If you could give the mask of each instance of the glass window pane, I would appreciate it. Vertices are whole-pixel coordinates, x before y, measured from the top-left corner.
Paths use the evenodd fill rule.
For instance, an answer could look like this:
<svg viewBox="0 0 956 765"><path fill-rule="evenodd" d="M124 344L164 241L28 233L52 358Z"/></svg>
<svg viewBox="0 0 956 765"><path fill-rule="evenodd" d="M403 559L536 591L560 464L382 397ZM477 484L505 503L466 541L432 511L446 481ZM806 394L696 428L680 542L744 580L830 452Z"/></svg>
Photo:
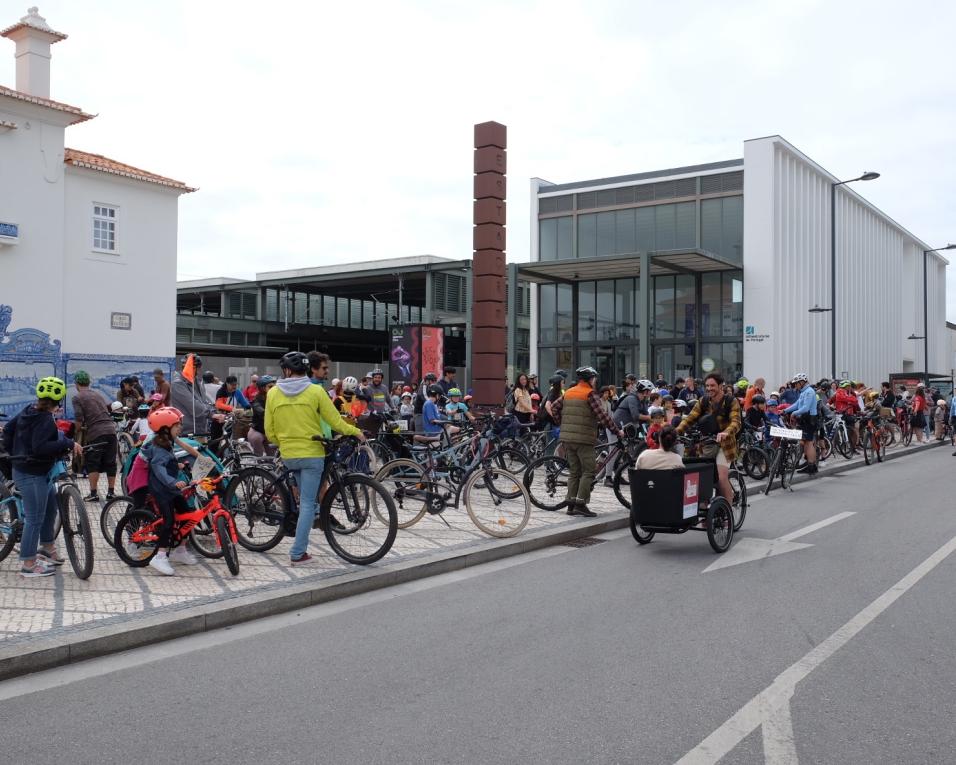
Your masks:
<svg viewBox="0 0 956 765"><path fill-rule="evenodd" d="M616 281L615 322L616 326L612 329L618 339L635 339L637 335L637 326L635 320L635 306L634 279L621 279Z"/></svg>
<svg viewBox="0 0 956 765"><path fill-rule="evenodd" d="M720 254L723 249L721 235L722 205L722 198L702 200L700 204L701 228L701 248L705 250Z"/></svg>
<svg viewBox="0 0 956 765"><path fill-rule="evenodd" d="M702 345L702 367L706 362L708 366L713 363L713 370L723 375L726 380L736 380L742 376L742 342L722 342L720 343L711 343ZM702 377L707 372L701 372Z"/></svg>
<svg viewBox="0 0 956 765"><path fill-rule="evenodd" d="M279 321L278 310L278 292L276 289L268 288L265 295L266 303L266 321Z"/></svg>
<svg viewBox="0 0 956 765"><path fill-rule="evenodd" d="M651 251L655 250L654 222L654 207L644 207L635 209L636 221L636 250L642 252Z"/></svg>
<svg viewBox="0 0 956 765"><path fill-rule="evenodd" d="M613 280L597 281L596 296L596 321L595 340L611 340L616 337L617 329L615 322L615 284Z"/></svg>
<svg viewBox="0 0 956 765"><path fill-rule="evenodd" d="M547 219L539 221L539 246L540 260L544 261L557 259L557 224L555 219Z"/></svg>
<svg viewBox="0 0 956 765"><path fill-rule="evenodd" d="M337 308L336 325L340 327L348 327L348 298L336 298Z"/></svg>
<svg viewBox="0 0 956 765"><path fill-rule="evenodd" d="M721 335L721 273L703 273L701 277L701 286L700 333L702 337L717 336Z"/></svg>
<svg viewBox="0 0 956 765"><path fill-rule="evenodd" d="M723 272L722 306L723 324L723 335L729 337L742 337L743 330L742 277L742 272L736 271L732 272Z"/></svg>
<svg viewBox="0 0 956 765"><path fill-rule="evenodd" d="M296 292L294 297L295 301L294 321L297 323L307 323L308 297L309 297L307 293ZM239 311L235 311L235 315L239 316Z"/></svg>
<svg viewBox="0 0 956 765"><path fill-rule="evenodd" d="M580 282L578 286L578 334L579 340L594 340L596 320L595 307L595 282Z"/></svg>
<svg viewBox="0 0 956 765"><path fill-rule="evenodd" d="M694 202L675 204L676 216L676 235L675 246L678 248L693 248L697 246L697 231L696 210L697 204Z"/></svg>
<svg viewBox="0 0 956 765"><path fill-rule="evenodd" d="M631 253L635 252L636 245L635 224L635 209L621 210L615 212L615 253Z"/></svg>
<svg viewBox="0 0 956 765"><path fill-rule="evenodd" d="M723 250L721 254L726 258L737 264L742 264L743 228L743 196L723 198L722 219L722 238Z"/></svg>
<svg viewBox="0 0 956 765"><path fill-rule="evenodd" d="M650 337L663 338L674 337L674 321L675 317L674 294L674 277L667 276L665 277L655 277L653 289L654 301L654 308L650 332Z"/></svg>
<svg viewBox="0 0 956 765"><path fill-rule="evenodd" d="M694 357L694 344L688 343L686 344L678 344L656 345L654 349L653 367L652 372L655 378L659 372L669 384L673 384L677 377L687 378L695 368Z"/></svg>
<svg viewBox="0 0 956 765"><path fill-rule="evenodd" d="M655 211L655 251L675 249L676 245L675 231L676 225L676 205L660 205L653 208Z"/></svg>
<svg viewBox="0 0 956 765"><path fill-rule="evenodd" d="M577 220L578 230L578 248L577 257L582 258L595 256L596 250L596 217L593 213L586 215L579 215Z"/></svg>
<svg viewBox="0 0 956 765"><path fill-rule="evenodd" d="M565 259L573 257L572 246L572 219L569 215L568 217L557 218L557 259Z"/></svg>
<svg viewBox="0 0 956 765"><path fill-rule="evenodd" d="M323 324L330 326L336 326L336 300L333 296L323 295Z"/></svg>
<svg viewBox="0 0 956 765"><path fill-rule="evenodd" d="M556 341L556 285L540 285L539 290L539 343L552 343Z"/></svg>
<svg viewBox="0 0 956 765"><path fill-rule="evenodd" d="M598 256L609 255L615 252L615 212L597 213L596 253Z"/></svg>
<svg viewBox="0 0 956 765"><path fill-rule="evenodd" d="M542 395L544 395L544 390L547 385L547 381L552 375L554 371L558 368L556 364L556 352L554 348L539 348L538 355L538 363L539 385L542 389Z"/></svg>
<svg viewBox="0 0 956 765"><path fill-rule="evenodd" d="M556 339L557 342L567 346L569 350L573 340L572 309L572 299L571 286L562 284L556 286L557 294Z"/></svg>
<svg viewBox="0 0 956 765"><path fill-rule="evenodd" d="M676 279L675 303L676 307L676 336L681 337L693 338L696 333L696 277L692 275L678 275ZM666 378L669 382L672 378Z"/></svg>

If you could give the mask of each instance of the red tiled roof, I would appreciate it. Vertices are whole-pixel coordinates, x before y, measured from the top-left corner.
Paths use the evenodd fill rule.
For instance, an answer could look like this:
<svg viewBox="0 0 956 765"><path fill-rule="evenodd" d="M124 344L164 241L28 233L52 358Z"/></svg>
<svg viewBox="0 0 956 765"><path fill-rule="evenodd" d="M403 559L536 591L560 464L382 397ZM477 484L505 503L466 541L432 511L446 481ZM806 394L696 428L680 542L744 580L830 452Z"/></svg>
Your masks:
<svg viewBox="0 0 956 765"><path fill-rule="evenodd" d="M196 188L189 187L185 183L149 172L111 159L104 156L67 148L65 150L64 162L73 166L90 169L178 189L185 193L196 191Z"/></svg>
<svg viewBox="0 0 956 765"><path fill-rule="evenodd" d="M35 96L0 85L0 96L5 96L27 102L65 112L74 115L75 119L69 124L76 124L91 119L97 115L87 114L80 108L56 101Z"/></svg>

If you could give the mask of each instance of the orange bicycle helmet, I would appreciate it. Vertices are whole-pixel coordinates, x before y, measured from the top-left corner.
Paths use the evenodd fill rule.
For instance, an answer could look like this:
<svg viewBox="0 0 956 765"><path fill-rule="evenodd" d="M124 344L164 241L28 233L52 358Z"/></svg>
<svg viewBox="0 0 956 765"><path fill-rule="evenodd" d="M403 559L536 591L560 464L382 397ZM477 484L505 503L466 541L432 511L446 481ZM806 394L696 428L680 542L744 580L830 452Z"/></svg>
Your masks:
<svg viewBox="0 0 956 765"><path fill-rule="evenodd" d="M148 425L153 432L157 432L164 427L170 427L182 421L183 415L180 411L174 407L161 407L148 414Z"/></svg>

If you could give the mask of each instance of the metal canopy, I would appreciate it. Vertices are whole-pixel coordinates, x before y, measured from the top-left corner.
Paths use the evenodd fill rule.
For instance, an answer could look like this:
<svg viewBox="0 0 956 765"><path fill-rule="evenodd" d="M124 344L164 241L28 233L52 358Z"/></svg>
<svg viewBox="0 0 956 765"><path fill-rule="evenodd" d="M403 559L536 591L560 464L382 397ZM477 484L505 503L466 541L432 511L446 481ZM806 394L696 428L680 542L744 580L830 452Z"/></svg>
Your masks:
<svg viewBox="0 0 956 765"><path fill-rule="evenodd" d="M519 265L519 279L539 284L564 283L632 277L640 275L641 253L583 258L574 258L550 261L537 261ZM737 270L742 267L725 259L715 253L699 249L654 251L650 255L650 276Z"/></svg>

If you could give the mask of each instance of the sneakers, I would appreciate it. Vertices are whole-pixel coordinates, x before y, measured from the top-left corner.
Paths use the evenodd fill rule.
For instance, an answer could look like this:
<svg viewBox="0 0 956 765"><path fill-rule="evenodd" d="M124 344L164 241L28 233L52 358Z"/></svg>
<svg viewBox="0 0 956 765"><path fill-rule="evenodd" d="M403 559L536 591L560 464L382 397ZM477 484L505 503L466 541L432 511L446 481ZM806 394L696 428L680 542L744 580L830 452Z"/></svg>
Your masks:
<svg viewBox="0 0 956 765"><path fill-rule="evenodd" d="M291 559L291 564L293 567L307 565L313 563L313 558L308 553L304 553L301 557Z"/></svg>
<svg viewBox="0 0 956 765"><path fill-rule="evenodd" d="M88 496L84 497L84 502L99 502L98 495L96 491L92 491Z"/></svg>
<svg viewBox="0 0 956 765"><path fill-rule="evenodd" d="M184 544L175 548L168 556L168 561L187 565L195 565L199 563L198 559Z"/></svg>
<svg viewBox="0 0 956 765"><path fill-rule="evenodd" d="M66 559L59 555L55 548L51 551L46 551L42 548L38 548L36 555L36 558L52 566L60 566L64 564Z"/></svg>
<svg viewBox="0 0 956 765"><path fill-rule="evenodd" d="M21 566L20 572L20 576L24 578L31 578L51 576L55 574L55 567L38 558L31 567Z"/></svg>
<svg viewBox="0 0 956 765"><path fill-rule="evenodd" d="M170 563L166 553L158 553L149 561L149 566L164 575L169 576L175 575L175 571Z"/></svg>
<svg viewBox="0 0 956 765"><path fill-rule="evenodd" d="M105 496L105 501L109 501L115 498L115 494L114 490L108 490Z"/></svg>

